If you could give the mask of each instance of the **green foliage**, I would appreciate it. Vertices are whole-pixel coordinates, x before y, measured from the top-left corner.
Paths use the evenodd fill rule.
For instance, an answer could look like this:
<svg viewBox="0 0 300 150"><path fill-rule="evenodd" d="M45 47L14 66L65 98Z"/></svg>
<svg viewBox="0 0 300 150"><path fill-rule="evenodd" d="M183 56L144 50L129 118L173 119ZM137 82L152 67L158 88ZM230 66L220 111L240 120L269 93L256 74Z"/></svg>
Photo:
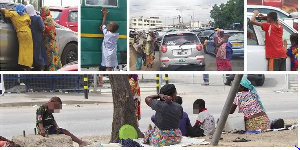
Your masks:
<svg viewBox="0 0 300 150"><path fill-rule="evenodd" d="M223 3L220 5L219 6L215 4L213 7L213 8L210 13L211 13L210 17L214 19L214 23L215 27L217 27L225 29L232 28L231 24L232 25L234 23L241 23L243 26L244 16L244 0L229 0L226 4Z"/></svg>

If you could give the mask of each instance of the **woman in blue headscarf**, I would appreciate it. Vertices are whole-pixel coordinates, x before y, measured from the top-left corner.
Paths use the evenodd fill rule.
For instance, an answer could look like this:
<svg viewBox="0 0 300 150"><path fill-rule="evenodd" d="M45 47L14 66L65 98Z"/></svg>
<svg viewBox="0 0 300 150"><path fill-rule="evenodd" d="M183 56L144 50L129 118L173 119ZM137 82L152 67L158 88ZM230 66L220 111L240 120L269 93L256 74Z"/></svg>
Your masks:
<svg viewBox="0 0 300 150"><path fill-rule="evenodd" d="M232 105L230 113L233 114L237 106L238 108L239 106L239 113L244 113L245 127L246 131L252 131L257 130L266 131L264 130L270 129L270 121L267 114L266 113L259 96L255 88L247 78L243 78L240 84L240 86L236 95L233 105Z"/></svg>
<svg viewBox="0 0 300 150"><path fill-rule="evenodd" d="M29 15L25 13L25 6L21 4L20 4L15 7L15 11L11 11L6 9L2 9L1 11L3 15L7 18L10 18L16 30L19 43L19 53L18 64L22 66L25 71L29 71L33 64L33 43L31 31L30 27L31 23L31 20Z"/></svg>

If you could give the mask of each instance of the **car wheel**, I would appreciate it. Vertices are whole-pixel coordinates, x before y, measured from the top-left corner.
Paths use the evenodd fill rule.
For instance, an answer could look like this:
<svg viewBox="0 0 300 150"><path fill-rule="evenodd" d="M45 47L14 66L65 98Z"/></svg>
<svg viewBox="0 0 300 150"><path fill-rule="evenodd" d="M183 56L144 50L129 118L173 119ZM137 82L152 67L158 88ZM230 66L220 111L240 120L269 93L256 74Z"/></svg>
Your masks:
<svg viewBox="0 0 300 150"><path fill-rule="evenodd" d="M78 45L74 43L69 43L71 44L67 44L63 51L61 59L62 65L66 65L67 64L78 60Z"/></svg>
<svg viewBox="0 0 300 150"><path fill-rule="evenodd" d="M223 81L224 85L229 85L230 86L232 81L226 78L226 75L223 75Z"/></svg>
<svg viewBox="0 0 300 150"><path fill-rule="evenodd" d="M264 74L260 80L256 80L255 82L257 86L262 86L263 85L265 80L265 77Z"/></svg>

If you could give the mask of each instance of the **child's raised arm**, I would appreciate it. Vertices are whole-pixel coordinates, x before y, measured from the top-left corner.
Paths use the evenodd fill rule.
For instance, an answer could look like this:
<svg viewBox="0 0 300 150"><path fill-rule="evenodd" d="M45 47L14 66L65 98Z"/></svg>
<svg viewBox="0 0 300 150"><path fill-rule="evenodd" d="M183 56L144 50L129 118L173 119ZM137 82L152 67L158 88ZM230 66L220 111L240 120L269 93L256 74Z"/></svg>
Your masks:
<svg viewBox="0 0 300 150"><path fill-rule="evenodd" d="M250 25L251 24L259 26L262 26L262 24L256 21L256 17L259 13L259 11L258 10L254 10L253 13L254 13L250 21Z"/></svg>
<svg viewBox="0 0 300 150"><path fill-rule="evenodd" d="M102 27L104 25L105 25L107 14L110 12L105 9L107 8L102 8L102 11L101 9L103 16L103 18L102 23L100 27L101 32L103 30Z"/></svg>

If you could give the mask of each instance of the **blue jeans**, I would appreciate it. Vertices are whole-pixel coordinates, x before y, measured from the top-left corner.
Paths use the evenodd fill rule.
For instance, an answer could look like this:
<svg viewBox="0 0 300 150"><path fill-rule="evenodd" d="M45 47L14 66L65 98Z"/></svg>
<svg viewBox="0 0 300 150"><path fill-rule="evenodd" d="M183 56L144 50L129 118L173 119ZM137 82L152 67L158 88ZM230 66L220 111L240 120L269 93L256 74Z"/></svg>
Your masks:
<svg viewBox="0 0 300 150"><path fill-rule="evenodd" d="M204 83L209 83L209 74L203 74L203 79Z"/></svg>

